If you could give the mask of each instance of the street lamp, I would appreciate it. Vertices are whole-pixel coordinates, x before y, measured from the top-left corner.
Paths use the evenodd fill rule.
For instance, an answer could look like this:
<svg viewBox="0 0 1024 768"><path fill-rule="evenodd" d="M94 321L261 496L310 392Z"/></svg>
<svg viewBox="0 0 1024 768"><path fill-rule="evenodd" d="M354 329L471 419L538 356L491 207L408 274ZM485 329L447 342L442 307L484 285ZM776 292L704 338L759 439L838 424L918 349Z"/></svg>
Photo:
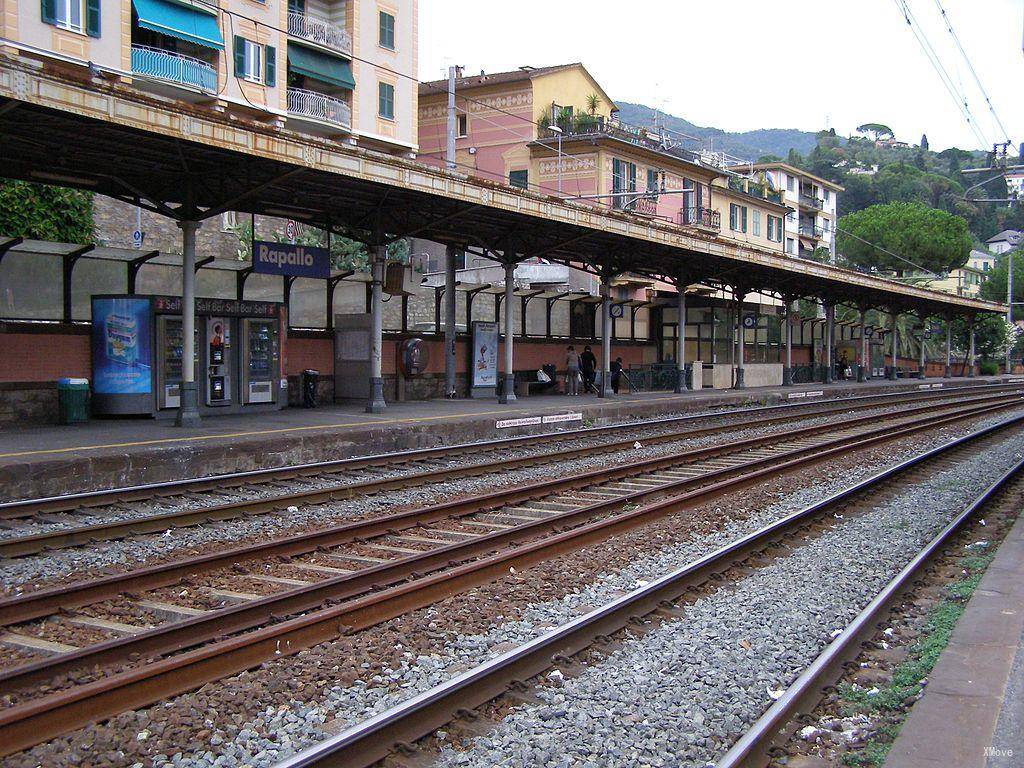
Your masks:
<svg viewBox="0 0 1024 768"><path fill-rule="evenodd" d="M561 149L563 132L562 128L556 125L549 125L547 129L557 135L557 151L558 155L557 164L557 192L561 197L562 191L562 153Z"/></svg>

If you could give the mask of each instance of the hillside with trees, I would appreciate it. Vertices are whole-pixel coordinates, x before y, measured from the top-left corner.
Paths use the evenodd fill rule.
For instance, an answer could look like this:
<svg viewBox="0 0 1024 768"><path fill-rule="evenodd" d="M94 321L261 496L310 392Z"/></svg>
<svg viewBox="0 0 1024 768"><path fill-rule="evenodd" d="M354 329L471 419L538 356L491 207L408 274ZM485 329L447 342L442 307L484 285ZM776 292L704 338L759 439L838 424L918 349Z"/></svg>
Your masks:
<svg viewBox="0 0 1024 768"><path fill-rule="evenodd" d="M656 124L695 137L718 151L752 161L783 161L843 186L846 191L839 197L840 215L856 212L877 204L894 203L918 203L964 218L976 247L1004 228L1024 229L1024 206L1009 208L991 203L976 203L964 199L966 191L982 178L963 174L962 169L987 165L986 153L952 148L932 152L926 133L916 144L900 142L888 125L880 122L864 122L851 137L841 137L833 130L814 133L795 129L769 129L732 133L719 128L699 126L681 117L666 114L648 106L626 102L617 102L623 122L647 126ZM969 197L1003 198L1007 196L1004 182L1000 179L970 191Z"/></svg>
<svg viewBox="0 0 1024 768"><path fill-rule="evenodd" d="M917 145L902 145L894 141L891 131L885 124L867 123L858 128L865 135L840 138L832 131L819 131L815 145L806 155L792 149L783 156L774 155L760 156L759 161L783 160L811 173L842 185L846 190L839 196L840 216L850 214L875 205L891 203L917 203L949 213L964 219L976 245L983 243L994 234L1006 228L1024 229L1024 207L974 202L964 197L1004 198L1008 195L1004 181L999 178L973 190L966 196L968 189L991 174L980 176L964 175L963 169L988 165L986 154L952 148L937 152L930 150L926 134Z"/></svg>

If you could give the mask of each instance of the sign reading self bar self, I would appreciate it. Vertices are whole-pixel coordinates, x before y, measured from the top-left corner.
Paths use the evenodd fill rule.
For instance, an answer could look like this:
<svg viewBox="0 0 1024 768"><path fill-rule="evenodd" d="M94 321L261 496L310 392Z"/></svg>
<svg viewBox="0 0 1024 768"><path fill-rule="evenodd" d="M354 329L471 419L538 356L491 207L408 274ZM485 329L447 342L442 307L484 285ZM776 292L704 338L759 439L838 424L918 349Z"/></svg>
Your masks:
<svg viewBox="0 0 1024 768"><path fill-rule="evenodd" d="M324 248L264 241L255 241L253 245L253 269L254 273L325 279L329 277L330 267L329 251Z"/></svg>

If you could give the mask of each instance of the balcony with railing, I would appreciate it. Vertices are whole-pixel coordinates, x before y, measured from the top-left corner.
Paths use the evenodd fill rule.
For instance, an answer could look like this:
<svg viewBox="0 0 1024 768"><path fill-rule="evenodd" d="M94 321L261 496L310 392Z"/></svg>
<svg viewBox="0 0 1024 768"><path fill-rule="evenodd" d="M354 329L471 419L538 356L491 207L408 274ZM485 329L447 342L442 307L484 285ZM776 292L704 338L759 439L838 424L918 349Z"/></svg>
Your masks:
<svg viewBox="0 0 1024 768"><path fill-rule="evenodd" d="M720 231L721 227L721 216L719 212L710 209L702 206L689 206L681 208L679 215L679 224L686 226L692 226L715 231Z"/></svg>
<svg viewBox="0 0 1024 768"><path fill-rule="evenodd" d="M800 236L821 240L823 237L823 229L811 223L801 222L798 229Z"/></svg>
<svg viewBox="0 0 1024 768"><path fill-rule="evenodd" d="M352 37L343 27L325 19L299 11L290 10L287 15L287 27L289 35L317 44L348 56L352 54Z"/></svg>
<svg viewBox="0 0 1024 768"><path fill-rule="evenodd" d="M737 176L732 176L728 177L728 187L735 191L772 202L781 204L783 199L781 190L774 190L768 184L753 180Z"/></svg>
<svg viewBox="0 0 1024 768"><path fill-rule="evenodd" d="M589 136L605 136L674 156L691 163L698 163L699 159L696 153L680 146L674 141L652 129L645 128L622 122L615 117L609 118L602 115L593 115L583 112L578 112L570 115L566 112L551 118L545 114L541 122L547 121L540 133L541 138L554 138L554 132L547 130L546 126L554 125L561 129L563 138Z"/></svg>
<svg viewBox="0 0 1024 768"><path fill-rule="evenodd" d="M799 199L799 204L804 207L811 208L818 210L822 210L824 207L824 201L821 199L813 195L809 195L802 191L800 192Z"/></svg>
<svg viewBox="0 0 1024 768"><path fill-rule="evenodd" d="M217 76L215 68L210 64L199 59L152 47L132 44L131 57L132 70L134 74L143 75L178 84L213 92L217 91Z"/></svg>
<svg viewBox="0 0 1024 768"><path fill-rule="evenodd" d="M290 87L287 92L288 110L289 114L295 115L335 125L346 129L351 126L351 109L347 103L329 95L303 89Z"/></svg>

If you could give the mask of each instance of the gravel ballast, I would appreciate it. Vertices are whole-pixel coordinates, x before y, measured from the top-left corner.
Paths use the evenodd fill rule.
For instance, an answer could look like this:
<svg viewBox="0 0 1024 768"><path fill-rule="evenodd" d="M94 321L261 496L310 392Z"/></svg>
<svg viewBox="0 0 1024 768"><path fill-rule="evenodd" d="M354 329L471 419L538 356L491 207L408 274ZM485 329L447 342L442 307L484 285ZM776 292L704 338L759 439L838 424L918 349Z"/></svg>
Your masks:
<svg viewBox="0 0 1024 768"><path fill-rule="evenodd" d="M684 619L662 623L575 677L556 681L538 690L542 705L517 708L493 733L475 740L468 751L444 750L442 766L605 766L705 766L723 752L765 709L944 524L1005 469L1024 455L1024 436L1016 435L991 452L964 460L863 514L846 520L736 584L722 589L687 606ZM657 560L664 571L673 566L673 558L664 552Z"/></svg>
<svg viewBox="0 0 1024 768"><path fill-rule="evenodd" d="M355 723L543 631L760 526L897 461L944 442L968 429L958 425L938 433L893 443L872 452L816 468L812 485L794 478L724 498L707 516L720 511L729 524L707 523L700 535L684 536L698 512L684 519L649 525L604 546L565 557L435 606L348 638L328 643L150 708L117 716L109 723L76 732L9 759L11 766L75 765L88 758L96 765L117 765L266 766L323 736L327 721L331 731ZM1000 415L977 421L971 428L1005 419ZM777 686L783 684L777 673L765 673ZM549 691L562 694L577 681L567 680L564 688ZM481 742L470 752L471 757L487 747ZM543 599L531 602L523 596L532 594ZM979 475L983 477L996 471L990 467Z"/></svg>
<svg viewBox="0 0 1024 768"><path fill-rule="evenodd" d="M285 511L167 530L162 534L137 536L105 543L102 547L78 547L51 551L38 555L0 561L0 582L3 592L17 594L25 590L49 586L67 579L79 580L108 569L123 570L142 564L152 564L199 553L208 553L211 546L222 548L315 529L352 520L389 514L401 508L445 502L457 497L486 492L565 475L617 466L625 462L671 455L728 441L739 440L801 427L833 422L845 414L831 414L781 424L744 429L651 445L645 445L622 452L606 453L505 472L451 479L444 482L415 488L392 490L335 503L292 507ZM450 459L444 466L469 466L480 461L470 455ZM374 477L399 477L417 470L395 468L379 473ZM507 453L508 459L542 452L523 447ZM587 445L582 441L567 441L562 447L569 448ZM122 519L125 513L119 512L113 519ZM871 409L867 414L881 412Z"/></svg>

